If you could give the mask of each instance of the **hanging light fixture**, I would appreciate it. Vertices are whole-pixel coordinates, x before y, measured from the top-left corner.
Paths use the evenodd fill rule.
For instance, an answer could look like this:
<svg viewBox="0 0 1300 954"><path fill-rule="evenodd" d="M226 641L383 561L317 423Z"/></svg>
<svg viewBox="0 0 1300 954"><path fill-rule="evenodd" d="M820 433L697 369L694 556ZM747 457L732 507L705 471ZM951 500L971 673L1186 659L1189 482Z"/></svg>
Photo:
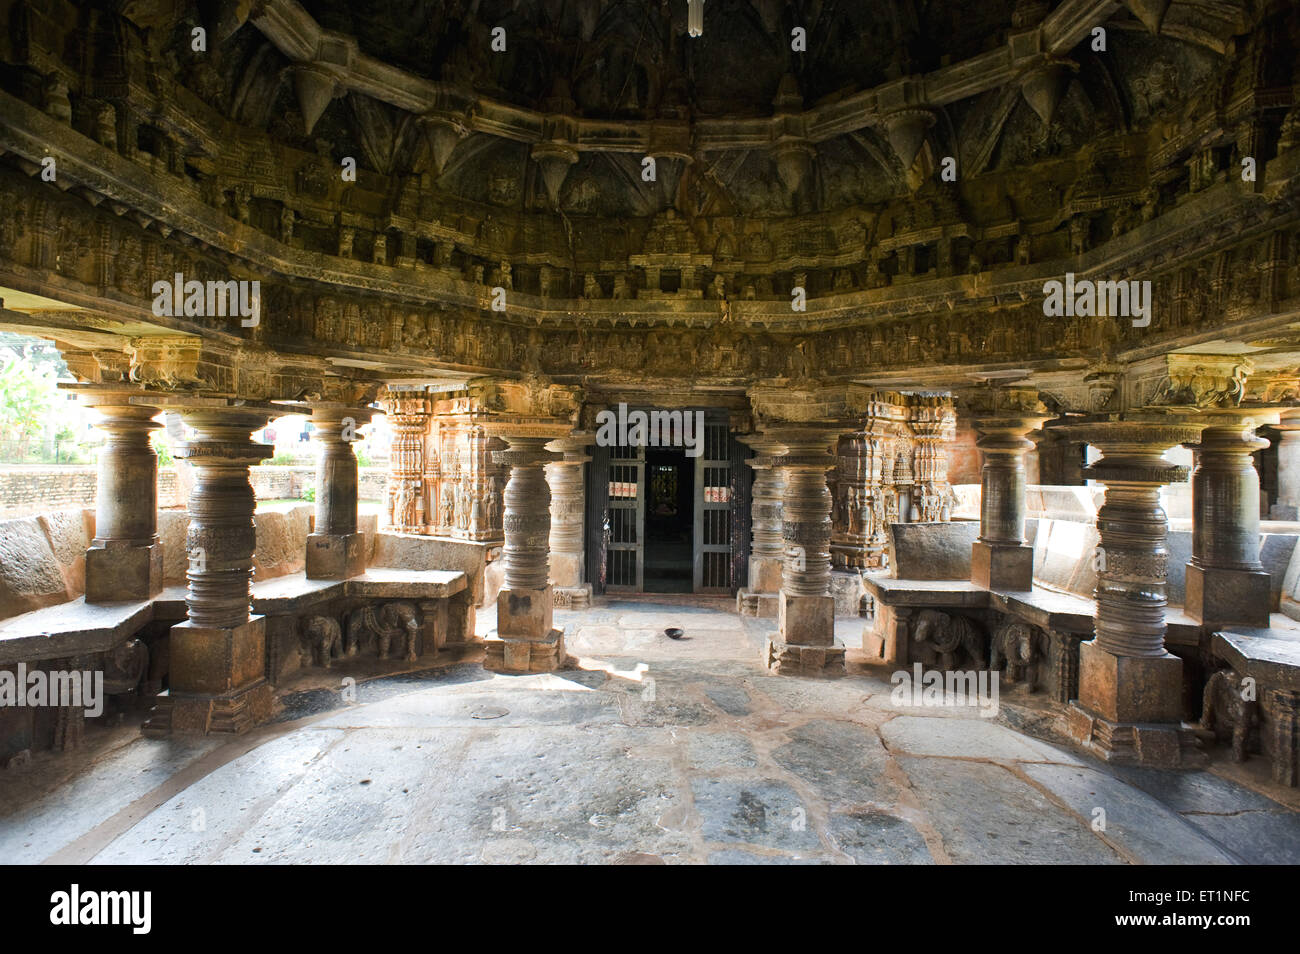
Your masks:
<svg viewBox="0 0 1300 954"><path fill-rule="evenodd" d="M691 37L698 37L702 35L703 29L703 14L704 0L688 0L688 35Z"/></svg>

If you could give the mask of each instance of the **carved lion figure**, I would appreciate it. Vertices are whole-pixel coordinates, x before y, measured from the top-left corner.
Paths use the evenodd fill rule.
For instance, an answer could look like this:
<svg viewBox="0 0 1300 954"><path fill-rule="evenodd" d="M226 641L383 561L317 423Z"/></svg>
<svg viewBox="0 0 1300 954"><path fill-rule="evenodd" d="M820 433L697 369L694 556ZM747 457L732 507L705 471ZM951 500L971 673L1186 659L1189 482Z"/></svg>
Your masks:
<svg viewBox="0 0 1300 954"><path fill-rule="evenodd" d="M338 620L330 616L315 615L303 618L301 629L302 653L314 665L330 668L332 660L341 656L343 650L341 629Z"/></svg>
<svg viewBox="0 0 1300 954"><path fill-rule="evenodd" d="M1230 668L1214 672L1207 681L1203 696L1202 729L1213 733L1216 739L1223 741L1230 737L1234 761L1244 762L1247 754L1255 745L1254 735L1259 725L1259 705L1255 698L1246 698L1248 687L1243 685L1243 678Z"/></svg>

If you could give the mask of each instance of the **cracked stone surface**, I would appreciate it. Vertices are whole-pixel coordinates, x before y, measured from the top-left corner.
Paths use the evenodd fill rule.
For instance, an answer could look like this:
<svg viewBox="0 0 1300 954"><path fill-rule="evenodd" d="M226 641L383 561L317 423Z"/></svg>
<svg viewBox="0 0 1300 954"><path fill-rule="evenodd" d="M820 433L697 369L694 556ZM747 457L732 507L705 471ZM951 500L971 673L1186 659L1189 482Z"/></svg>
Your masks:
<svg viewBox="0 0 1300 954"><path fill-rule="evenodd" d="M850 654L847 676L822 679L769 675L761 666L761 646L776 621L737 617L723 600L666 604L623 600L556 615L579 668L526 676L488 674L472 656L422 671L363 681L348 704L338 689L316 687L284 698L277 720L239 739L147 740L132 723L88 734L85 750L70 756L40 755L24 770L0 773L0 860L8 862L135 863L611 863L622 864L1299 863L1300 821L1294 794L1268 785L1259 766L1212 763L1210 770L1178 773L1104 765L1055 738L1032 738L1024 729L1050 734L1052 708L1005 691L997 718L983 718L976 707L896 705L887 672L866 668ZM671 641L661 631L672 624L686 629L684 640Z"/></svg>

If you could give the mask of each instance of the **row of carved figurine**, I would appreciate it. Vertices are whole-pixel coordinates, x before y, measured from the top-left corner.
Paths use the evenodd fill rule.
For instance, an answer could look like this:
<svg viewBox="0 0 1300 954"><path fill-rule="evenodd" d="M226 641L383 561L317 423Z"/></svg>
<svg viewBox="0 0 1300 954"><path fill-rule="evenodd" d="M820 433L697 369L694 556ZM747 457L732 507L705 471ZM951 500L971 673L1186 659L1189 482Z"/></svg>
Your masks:
<svg viewBox="0 0 1300 954"><path fill-rule="evenodd" d="M354 657L360 654L363 642L373 641L376 654L379 658L388 658L392 648L399 648L407 661L416 661L419 655L420 617L414 605L404 601L390 601L377 607L372 604L357 607L346 614L342 623L335 616L315 615L304 617L301 623L301 649L304 661L329 669L333 661L345 656Z"/></svg>

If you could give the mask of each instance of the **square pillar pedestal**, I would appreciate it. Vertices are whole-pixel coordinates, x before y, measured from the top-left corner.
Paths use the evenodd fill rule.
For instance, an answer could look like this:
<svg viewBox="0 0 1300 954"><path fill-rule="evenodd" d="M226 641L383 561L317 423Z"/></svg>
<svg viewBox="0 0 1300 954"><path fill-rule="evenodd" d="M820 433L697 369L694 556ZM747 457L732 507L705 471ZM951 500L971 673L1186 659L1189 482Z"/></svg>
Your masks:
<svg viewBox="0 0 1300 954"><path fill-rule="evenodd" d="M1182 726L1183 661L1171 654L1150 657L1117 655L1097 646L1095 640L1079 644L1079 696L1066 712L1069 735L1105 761L1142 764L1154 767L1183 767L1200 763L1193 731Z"/></svg>
<svg viewBox="0 0 1300 954"><path fill-rule="evenodd" d="M1026 545L1009 545L991 544L976 540L972 545L971 562L971 581L977 585L993 590L1014 591L1028 591L1032 589L1034 548Z"/></svg>
<svg viewBox="0 0 1300 954"><path fill-rule="evenodd" d="M554 594L552 584L533 589L501 589L497 601L497 631L486 639L484 667L492 671L507 673L549 672L561 668L565 661L563 630L553 627Z"/></svg>
<svg viewBox="0 0 1300 954"><path fill-rule="evenodd" d="M1205 567L1190 563L1186 566L1184 611L1191 618L1205 624L1228 624L1266 628L1270 625L1271 577L1269 572Z"/></svg>
<svg viewBox="0 0 1300 954"><path fill-rule="evenodd" d="M143 546L125 541L110 541L92 543L85 553L85 602L94 603L149 599L162 591L164 585L162 544L158 543Z"/></svg>
<svg viewBox="0 0 1300 954"><path fill-rule="evenodd" d="M169 691L157 699L157 705L143 728L144 734L157 737L175 733L238 734L268 720L272 713L272 686L265 680L266 638L266 617L251 615L245 623L232 628L199 626L187 621L174 625L169 636Z"/></svg>
<svg viewBox="0 0 1300 954"><path fill-rule="evenodd" d="M365 536L362 532L343 534L313 533L308 535L306 543L306 575L308 579L346 579L363 574L366 569Z"/></svg>
<svg viewBox="0 0 1300 954"><path fill-rule="evenodd" d="M776 673L813 675L843 673L845 648L834 644L835 601L833 596L808 596L790 595L782 591L778 599L778 635L766 641L765 656L767 667Z"/></svg>

